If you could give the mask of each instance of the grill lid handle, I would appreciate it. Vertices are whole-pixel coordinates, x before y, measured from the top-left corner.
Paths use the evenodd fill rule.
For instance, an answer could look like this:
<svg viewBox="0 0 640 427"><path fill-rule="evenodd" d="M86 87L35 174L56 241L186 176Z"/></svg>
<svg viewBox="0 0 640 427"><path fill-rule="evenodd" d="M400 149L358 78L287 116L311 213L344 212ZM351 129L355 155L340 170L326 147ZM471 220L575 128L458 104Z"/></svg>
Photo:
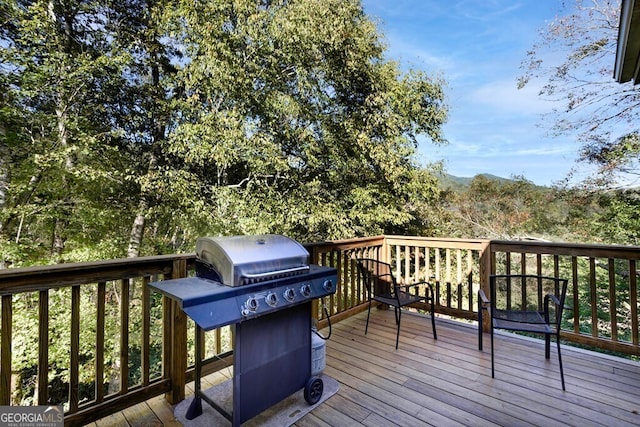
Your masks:
<svg viewBox="0 0 640 427"><path fill-rule="evenodd" d="M301 272L309 270L311 268L308 266L301 266L298 267L287 269L272 271L261 273L242 273L242 277L248 279L258 279L267 278L272 276L274 277Z"/></svg>

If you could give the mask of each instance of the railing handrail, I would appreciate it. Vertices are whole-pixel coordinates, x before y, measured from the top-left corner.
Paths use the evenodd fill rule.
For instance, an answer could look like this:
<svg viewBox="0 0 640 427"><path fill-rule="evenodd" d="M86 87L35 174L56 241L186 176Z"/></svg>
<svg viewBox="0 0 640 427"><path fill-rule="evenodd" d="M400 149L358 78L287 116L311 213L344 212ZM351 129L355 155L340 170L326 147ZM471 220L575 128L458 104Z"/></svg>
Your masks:
<svg viewBox="0 0 640 427"><path fill-rule="evenodd" d="M4 295L65 287L73 285L138 277L146 275L168 273L170 264L176 260L190 260L195 258L195 254L176 254L105 260L88 262L72 263L4 269L0 270L0 295Z"/></svg>
<svg viewBox="0 0 640 427"><path fill-rule="evenodd" d="M627 259L640 260L640 246L592 244L563 242L512 241L496 240L490 240L493 252L513 250L517 252L521 251L529 253L543 253L547 254L554 253L560 255L591 257L609 257L614 254L619 255L618 258Z"/></svg>

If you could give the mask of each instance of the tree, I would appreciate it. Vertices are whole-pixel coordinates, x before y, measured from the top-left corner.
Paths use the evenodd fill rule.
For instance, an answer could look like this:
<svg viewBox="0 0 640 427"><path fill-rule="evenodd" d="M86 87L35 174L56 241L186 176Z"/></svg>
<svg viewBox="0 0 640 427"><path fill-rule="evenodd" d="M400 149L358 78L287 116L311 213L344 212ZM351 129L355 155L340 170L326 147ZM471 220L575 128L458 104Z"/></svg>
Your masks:
<svg viewBox="0 0 640 427"><path fill-rule="evenodd" d="M453 202L449 209L452 216L453 233L462 237L500 239L504 240L519 239L542 239L554 236L563 221L564 214L553 201L556 195L551 189L536 186L522 177L507 180L478 175L471 182L467 190L455 192L452 196Z"/></svg>
<svg viewBox="0 0 640 427"><path fill-rule="evenodd" d="M83 238L99 221L91 221L109 198L117 189L122 173L123 159L117 149L109 113L114 101L112 89L123 81L121 66L128 54L111 49L109 35L105 30L104 18L107 9L81 1L57 2L38 1L28 2L17 1L2 12L10 14L9 24L3 27L0 66L2 85L5 90L2 108L5 125L0 146L8 154L3 159L4 193L0 229L3 252L38 251L38 257L59 262L69 255L65 250L69 239Z"/></svg>
<svg viewBox="0 0 640 427"><path fill-rule="evenodd" d="M629 84L620 85L614 81L613 77L620 11L620 1L576 0L565 5L564 15L558 17L541 30L539 40L528 53L522 65L524 72L518 83L519 88L532 83L536 78L547 82L540 89L540 96L556 101L561 105L550 113L553 123L552 132L559 134L575 134L582 145L580 152L580 160L598 166L601 176L594 183L602 185L611 184L623 174L640 174L638 134L638 120L640 112L640 87Z"/></svg>
<svg viewBox="0 0 640 427"><path fill-rule="evenodd" d="M597 199L600 208L597 214L593 220L592 230L593 235L599 236L605 242L614 244L637 245L640 243L638 232L640 229L640 219L637 214L640 204L640 195L636 189L627 189L623 190L609 191L598 194Z"/></svg>
<svg viewBox="0 0 640 427"><path fill-rule="evenodd" d="M176 12L184 26L180 30L186 65L180 74L185 84L185 98L180 108L183 119L168 138L166 148L183 166L178 176L193 193L189 199L174 192L175 200L182 200L194 220L213 233L223 230L239 233L279 232L303 239L336 238L366 234L408 224L415 217L411 207L428 200L436 190L435 180L422 176L411 161L417 133L426 133L436 142L443 140L439 130L446 114L440 82L418 73L402 75L395 64L383 60L383 46L357 1L281 1L259 2L245 0L230 2L181 3ZM210 206L192 205L191 201L211 200Z"/></svg>
<svg viewBox="0 0 640 427"><path fill-rule="evenodd" d="M5 90L1 112L4 122L0 151L9 153L0 164L0 229L4 259L17 265L27 259L52 262L192 250L195 238L205 234L283 233L302 240L333 238L430 227L420 216L438 194L436 180L412 161L418 134L425 134L437 143L442 141L441 126L447 116L441 81L417 72L401 73L397 64L384 60L384 47L358 1L296 1L214 0L199 2L126 0L117 2L88 3L80 0L61 3L44 0L11 2L1 9L0 85Z"/></svg>

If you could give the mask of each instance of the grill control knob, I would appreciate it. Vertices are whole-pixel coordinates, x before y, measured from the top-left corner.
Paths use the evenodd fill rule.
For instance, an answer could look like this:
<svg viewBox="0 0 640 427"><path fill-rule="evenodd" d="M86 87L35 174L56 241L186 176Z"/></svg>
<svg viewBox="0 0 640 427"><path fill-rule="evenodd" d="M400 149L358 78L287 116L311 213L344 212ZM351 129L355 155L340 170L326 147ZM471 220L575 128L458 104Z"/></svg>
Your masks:
<svg viewBox="0 0 640 427"><path fill-rule="evenodd" d="M271 292L266 295L265 300L268 305L272 307L274 307L277 305L278 301L277 295L275 293Z"/></svg>
<svg viewBox="0 0 640 427"><path fill-rule="evenodd" d="M284 291L283 295L286 300L290 302L293 302L295 298L295 292L293 288L289 288Z"/></svg>
<svg viewBox="0 0 640 427"><path fill-rule="evenodd" d="M301 295L306 298L307 296L308 298L311 294L311 289L310 285L306 284L305 284L301 286L300 291Z"/></svg>
<svg viewBox="0 0 640 427"><path fill-rule="evenodd" d="M332 281L330 280L325 280L323 284L323 288L328 292L332 292L334 287Z"/></svg>
<svg viewBox="0 0 640 427"><path fill-rule="evenodd" d="M249 297L245 303L245 311L248 312L255 312L258 308L259 304L257 299L253 297Z"/></svg>

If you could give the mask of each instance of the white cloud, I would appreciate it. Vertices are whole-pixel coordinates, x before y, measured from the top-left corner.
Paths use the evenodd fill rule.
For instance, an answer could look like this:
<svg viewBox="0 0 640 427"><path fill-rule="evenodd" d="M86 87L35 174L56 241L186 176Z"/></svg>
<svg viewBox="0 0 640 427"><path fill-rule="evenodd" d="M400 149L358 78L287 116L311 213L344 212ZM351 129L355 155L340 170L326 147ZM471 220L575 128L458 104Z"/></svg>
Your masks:
<svg viewBox="0 0 640 427"><path fill-rule="evenodd" d="M505 79L490 82L479 87L468 95L468 101L488 107L497 111L522 114L527 115L549 113L553 108L556 103L541 98L539 94L542 84L529 83L523 89L518 89L515 79Z"/></svg>

